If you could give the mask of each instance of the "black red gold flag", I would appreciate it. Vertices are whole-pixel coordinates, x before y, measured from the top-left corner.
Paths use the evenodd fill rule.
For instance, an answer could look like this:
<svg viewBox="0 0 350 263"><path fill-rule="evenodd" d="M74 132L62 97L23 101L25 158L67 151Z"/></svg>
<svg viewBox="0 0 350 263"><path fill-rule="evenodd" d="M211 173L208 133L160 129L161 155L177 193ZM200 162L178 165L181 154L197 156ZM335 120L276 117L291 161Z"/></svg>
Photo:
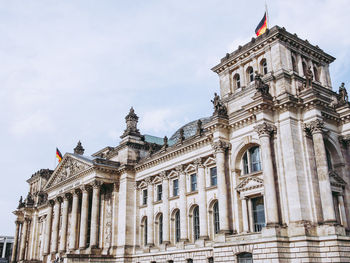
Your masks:
<svg viewBox="0 0 350 263"><path fill-rule="evenodd" d="M266 12L265 12L263 17L259 24L258 25L255 30L256 35L259 36L264 33L265 33L265 32L267 28L267 17Z"/></svg>
<svg viewBox="0 0 350 263"><path fill-rule="evenodd" d="M58 148L56 148L56 156L58 160L59 164L60 163L62 159L62 155Z"/></svg>

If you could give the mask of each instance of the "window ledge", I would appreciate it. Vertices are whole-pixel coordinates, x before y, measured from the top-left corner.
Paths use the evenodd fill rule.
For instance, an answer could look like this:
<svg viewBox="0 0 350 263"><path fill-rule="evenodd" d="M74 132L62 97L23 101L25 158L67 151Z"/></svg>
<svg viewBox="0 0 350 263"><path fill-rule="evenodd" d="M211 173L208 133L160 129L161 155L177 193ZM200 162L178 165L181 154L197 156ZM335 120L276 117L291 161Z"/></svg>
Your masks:
<svg viewBox="0 0 350 263"><path fill-rule="evenodd" d="M163 200L157 200L159 201L155 201L154 200L153 205L162 203Z"/></svg>
<svg viewBox="0 0 350 263"><path fill-rule="evenodd" d="M206 187L206 190L210 190L217 189L217 185L213 185L213 186Z"/></svg>
<svg viewBox="0 0 350 263"><path fill-rule="evenodd" d="M254 176L258 176L263 174L263 171L262 170L260 171L255 172L251 173L245 174L239 176L240 178L244 178Z"/></svg>
<svg viewBox="0 0 350 263"><path fill-rule="evenodd" d="M174 200L179 198L179 195L175 196L169 197L169 200Z"/></svg>
<svg viewBox="0 0 350 263"><path fill-rule="evenodd" d="M140 205L139 208L143 208L147 207L147 205Z"/></svg>
<svg viewBox="0 0 350 263"><path fill-rule="evenodd" d="M195 195L193 194L198 194L198 190L194 190L196 191L193 191L186 193L186 196Z"/></svg>

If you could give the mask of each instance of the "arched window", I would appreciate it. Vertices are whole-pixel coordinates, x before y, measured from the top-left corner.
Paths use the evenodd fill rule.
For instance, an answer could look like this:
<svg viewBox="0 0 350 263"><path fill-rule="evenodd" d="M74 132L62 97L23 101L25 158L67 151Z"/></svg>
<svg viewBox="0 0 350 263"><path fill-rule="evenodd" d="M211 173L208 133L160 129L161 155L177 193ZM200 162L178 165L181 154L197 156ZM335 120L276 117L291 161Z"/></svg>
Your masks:
<svg viewBox="0 0 350 263"><path fill-rule="evenodd" d="M249 82L253 82L254 80L254 72L252 67L249 67L247 70L248 80Z"/></svg>
<svg viewBox="0 0 350 263"><path fill-rule="evenodd" d="M266 75L268 72L267 64L266 59L263 59L261 62L261 71L263 75Z"/></svg>
<svg viewBox="0 0 350 263"><path fill-rule="evenodd" d="M252 254L247 252L242 252L244 253L241 253L237 255L238 263L251 263L253 262L252 258Z"/></svg>
<svg viewBox="0 0 350 263"><path fill-rule="evenodd" d="M162 213L159 217L158 221L159 227L159 244L162 244L163 242L163 217Z"/></svg>
<svg viewBox="0 0 350 263"><path fill-rule="evenodd" d="M141 222L141 231L142 241L141 241L143 246L146 246L147 245L148 233L147 217L144 217Z"/></svg>
<svg viewBox="0 0 350 263"><path fill-rule="evenodd" d="M234 75L234 83L235 89L239 89L241 86L240 80L240 76L238 73Z"/></svg>
<svg viewBox="0 0 350 263"><path fill-rule="evenodd" d="M307 68L306 63L304 62L302 62L303 71L303 75L306 76Z"/></svg>
<svg viewBox="0 0 350 263"><path fill-rule="evenodd" d="M293 71L298 73L297 65L296 60L294 56L292 56L292 63Z"/></svg>
<svg viewBox="0 0 350 263"><path fill-rule="evenodd" d="M245 152L242 159L243 170L244 174L247 174L255 172L261 171L260 149L259 147L260 146L256 146L252 147Z"/></svg>
<svg viewBox="0 0 350 263"><path fill-rule="evenodd" d="M175 242L179 242L180 240L180 212L178 209L175 214Z"/></svg>
<svg viewBox="0 0 350 263"><path fill-rule="evenodd" d="M200 207L196 206L193 211L193 226L194 240L195 240L199 239L200 235L200 228L199 219L200 221L199 216L199 208Z"/></svg>
<svg viewBox="0 0 350 263"><path fill-rule="evenodd" d="M318 71L316 66L313 67L315 81L319 81L319 76Z"/></svg>
<svg viewBox="0 0 350 263"><path fill-rule="evenodd" d="M215 234L218 234L220 230L219 212L218 202L219 201L215 202L214 206L213 207L213 214L214 230Z"/></svg>

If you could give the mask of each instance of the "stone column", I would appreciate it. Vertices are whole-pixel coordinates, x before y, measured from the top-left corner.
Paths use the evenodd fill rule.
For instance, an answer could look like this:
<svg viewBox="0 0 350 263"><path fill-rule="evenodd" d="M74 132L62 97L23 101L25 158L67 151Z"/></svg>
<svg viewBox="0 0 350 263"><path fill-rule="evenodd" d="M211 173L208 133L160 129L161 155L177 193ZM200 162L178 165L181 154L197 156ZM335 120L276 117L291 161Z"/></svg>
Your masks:
<svg viewBox="0 0 350 263"><path fill-rule="evenodd" d="M87 244L87 240L88 220L89 198L89 194L88 189L89 191L89 186L86 185L81 188L82 194L81 216L80 221L80 230L79 245L79 249L85 249Z"/></svg>
<svg viewBox="0 0 350 263"><path fill-rule="evenodd" d="M97 248L99 244L99 240L98 236L99 232L99 218L100 198L100 190L102 183L103 182L97 181L96 180L93 184L92 202L91 219L91 228L90 247L93 248Z"/></svg>
<svg viewBox="0 0 350 263"><path fill-rule="evenodd" d="M177 173L178 171L179 183L179 196L180 216L180 225L181 223L180 230L180 240L185 242L188 241L188 229L187 212L187 208L186 187L186 176L182 165L176 167Z"/></svg>
<svg viewBox="0 0 350 263"><path fill-rule="evenodd" d="M340 210L341 224L342 224L344 228L348 228L347 220L346 215L344 203L343 195L339 194L338 197L338 202Z"/></svg>
<svg viewBox="0 0 350 263"><path fill-rule="evenodd" d="M278 216L278 210L276 190L272 158L271 149L271 143L270 138L273 133L277 129L272 125L265 122L260 124L255 127L255 131L258 133L260 139L261 149L262 166L263 170L264 188L265 201L266 213L265 217L266 219L266 227L278 225L279 221Z"/></svg>
<svg viewBox="0 0 350 263"><path fill-rule="evenodd" d="M57 197L54 207L54 216L52 226L52 234L51 249L50 253L57 253L58 249L58 240L59 222L60 217L61 203L62 199L61 197Z"/></svg>
<svg viewBox="0 0 350 263"><path fill-rule="evenodd" d="M26 217L23 224L22 233L21 242L20 246L19 261L23 261L25 258L25 253L27 245L26 242L28 229L29 219L27 218Z"/></svg>
<svg viewBox="0 0 350 263"><path fill-rule="evenodd" d="M8 238L4 237L4 241L2 254L2 258L5 258L6 254L7 239Z"/></svg>
<svg viewBox="0 0 350 263"><path fill-rule="evenodd" d="M77 221L79 201L79 193L77 190L73 190L72 193L72 209L70 230L69 245L69 250L73 251L74 250L76 249L77 229Z"/></svg>
<svg viewBox="0 0 350 263"><path fill-rule="evenodd" d="M48 203L48 211L46 219L45 230L45 241L43 254L47 256L50 252L50 245L51 237L52 231L51 233L52 227L52 218L54 201L52 200L51 199Z"/></svg>
<svg viewBox="0 0 350 263"><path fill-rule="evenodd" d="M199 158L195 160L194 164L196 165L197 169L197 175L198 191L199 205L200 227L200 238L203 239L207 239L209 238L208 233L208 213L207 209L206 190L206 186L205 171L203 163L201 158Z"/></svg>
<svg viewBox="0 0 350 263"><path fill-rule="evenodd" d="M64 252L66 251L67 237L68 217L68 215L69 201L70 196L69 194L65 194L63 198L63 203L62 220L61 231L59 248L59 252Z"/></svg>
<svg viewBox="0 0 350 263"><path fill-rule="evenodd" d="M316 167L319 183L321 202L322 205L323 219L325 223L336 223L336 219L335 215L330 182L329 175L327 160L326 155L326 151L323 138L323 134L324 124L322 120L318 119L309 123L305 124L305 130L312 134L313 144L315 156L316 163Z"/></svg>
<svg viewBox="0 0 350 263"><path fill-rule="evenodd" d="M17 253L18 245L19 235L19 231L21 223L20 221L17 221L15 222L16 226L14 240L13 247L12 251L11 260L12 263L16 262Z"/></svg>
<svg viewBox="0 0 350 263"><path fill-rule="evenodd" d="M154 186L151 182L150 178L147 178L146 181L148 185L148 191L147 189L148 194L147 201L147 231L148 229L147 238L147 245L149 246L153 246L154 244L154 208L153 204L154 198Z"/></svg>
<svg viewBox="0 0 350 263"><path fill-rule="evenodd" d="M162 200L163 204L162 208L163 214L163 243L165 244L169 244L170 242L170 235L169 228L170 230L169 219L169 212L170 214L169 207L169 179L166 174L166 172L162 172L161 174L162 180L163 178L162 185Z"/></svg>
<svg viewBox="0 0 350 263"><path fill-rule="evenodd" d="M113 215L112 228L112 247L115 248L117 247L118 237L118 220L119 220L118 216L119 190L120 182L119 184L119 181L113 184L113 191L112 195L113 199L113 207L112 211Z"/></svg>
<svg viewBox="0 0 350 263"><path fill-rule="evenodd" d="M227 189L227 185L225 171L225 155L226 151L229 147L229 143L220 140L213 143L212 147L214 148L215 152L216 161L217 169L217 183L218 191L219 195L218 195L220 223L220 233L226 233L230 232L229 224L228 219L228 212Z"/></svg>
<svg viewBox="0 0 350 263"><path fill-rule="evenodd" d="M243 228L243 232L249 232L249 226L248 217L247 198L245 197L241 199L242 208L242 212Z"/></svg>

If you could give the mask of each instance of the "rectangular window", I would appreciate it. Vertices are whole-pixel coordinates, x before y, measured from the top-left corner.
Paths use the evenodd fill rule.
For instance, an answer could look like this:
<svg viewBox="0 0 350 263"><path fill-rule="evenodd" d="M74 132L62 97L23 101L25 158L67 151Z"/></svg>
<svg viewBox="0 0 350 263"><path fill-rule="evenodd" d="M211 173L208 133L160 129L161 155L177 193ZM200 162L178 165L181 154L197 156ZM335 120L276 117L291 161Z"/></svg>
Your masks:
<svg viewBox="0 0 350 263"><path fill-rule="evenodd" d="M178 179L174 179L176 180L173 180L173 196L178 196Z"/></svg>
<svg viewBox="0 0 350 263"><path fill-rule="evenodd" d="M196 174L192 174L190 177L191 181L191 191L196 191L197 189L197 178Z"/></svg>
<svg viewBox="0 0 350 263"><path fill-rule="evenodd" d="M340 214L339 210L339 206L338 195L336 193L332 192L333 202L334 210L336 218L337 223L341 224Z"/></svg>
<svg viewBox="0 0 350 263"><path fill-rule="evenodd" d="M211 186L216 186L217 184L217 167L212 167L214 168L210 168L210 172Z"/></svg>
<svg viewBox="0 0 350 263"><path fill-rule="evenodd" d="M144 189L143 192L143 200L142 204L145 205L147 204L147 200L148 194L147 189Z"/></svg>
<svg viewBox="0 0 350 263"><path fill-rule="evenodd" d="M252 205L252 209L254 228L254 232L260 232L265 225L265 219L264 206L264 202L263 197L259 196L261 197L252 198L251 201Z"/></svg>
<svg viewBox="0 0 350 263"><path fill-rule="evenodd" d="M157 201L163 200L162 199L162 185L160 184L158 185L157 186Z"/></svg>
<svg viewBox="0 0 350 263"><path fill-rule="evenodd" d="M259 151L259 147L254 147L249 150L250 151L251 163L251 172L254 172L261 171L260 155Z"/></svg>

